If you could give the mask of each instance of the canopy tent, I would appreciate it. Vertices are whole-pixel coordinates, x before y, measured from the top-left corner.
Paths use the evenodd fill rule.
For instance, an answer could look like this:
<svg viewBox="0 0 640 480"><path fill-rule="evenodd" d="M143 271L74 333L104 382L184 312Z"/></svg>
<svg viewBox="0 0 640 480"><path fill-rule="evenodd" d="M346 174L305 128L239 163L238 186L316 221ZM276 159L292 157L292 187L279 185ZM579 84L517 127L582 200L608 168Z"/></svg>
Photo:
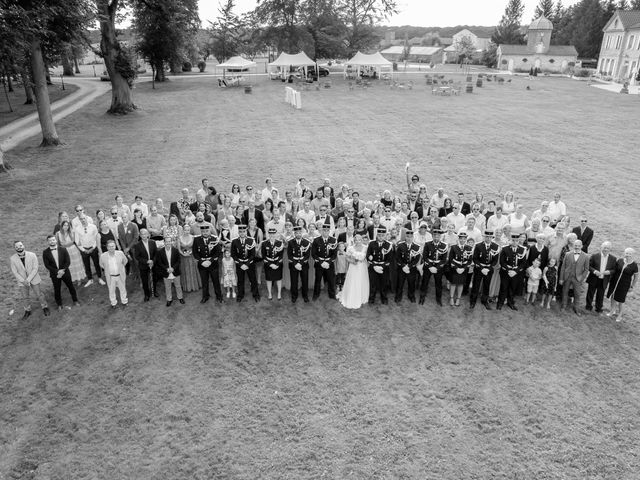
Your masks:
<svg viewBox="0 0 640 480"><path fill-rule="evenodd" d="M223 68L223 70L242 71L250 69L248 68L256 67L256 62L251 61L244 58L240 56L235 56L230 58L226 61L216 66L218 68Z"/></svg>
<svg viewBox="0 0 640 480"><path fill-rule="evenodd" d="M383 69L387 69L392 74L392 62L386 59L378 52L371 54L364 54L359 51L353 57L344 64L344 72L347 77L347 69L351 66L356 67L357 76L360 76L361 67L373 67L377 73L379 78Z"/></svg>
<svg viewBox="0 0 640 480"><path fill-rule="evenodd" d="M237 73L249 70L251 68L255 68L257 64L240 56L235 56L228 59L226 62L216 65L216 68L223 68L223 74L222 79L218 79L219 86L239 86L243 78L241 75L234 75L227 79L226 76L227 71Z"/></svg>
<svg viewBox="0 0 640 480"><path fill-rule="evenodd" d="M272 62L268 64L270 67L274 67L286 75L281 78L285 78L291 70L291 67L304 67L304 73L306 78L307 71L307 67L316 65L316 63L312 60L302 51L297 54L289 54L284 52L280 54L278 58Z"/></svg>

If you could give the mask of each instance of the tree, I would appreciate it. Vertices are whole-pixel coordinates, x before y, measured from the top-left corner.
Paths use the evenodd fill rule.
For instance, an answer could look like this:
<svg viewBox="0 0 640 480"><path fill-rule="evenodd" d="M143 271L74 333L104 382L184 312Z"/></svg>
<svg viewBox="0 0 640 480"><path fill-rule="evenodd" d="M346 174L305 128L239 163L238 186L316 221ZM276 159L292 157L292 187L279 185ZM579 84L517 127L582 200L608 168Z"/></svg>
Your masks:
<svg viewBox="0 0 640 480"><path fill-rule="evenodd" d="M347 30L343 22L338 13L335 0L306 0L301 4L300 15L301 21L310 37L313 45L313 58L332 58L344 55L344 45L343 40Z"/></svg>
<svg viewBox="0 0 640 480"><path fill-rule="evenodd" d="M573 29L574 17L573 13L574 9L573 6L566 8L564 8L560 0L556 5L552 19L554 26L552 33L550 42L554 45L566 45L570 44L573 33Z"/></svg>
<svg viewBox="0 0 640 480"><path fill-rule="evenodd" d="M3 43L8 40L14 42L13 47L3 47L14 59L14 73L20 73L27 84L24 71L28 68L32 81L38 115L43 137L41 146L56 145L61 143L56 130L51 111L47 82L48 72L44 62L50 61L60 55L65 43L78 36L90 23L92 15L85 0L22 0L14 1L2 0L0 4L0 15L3 25L2 32L7 28L10 32L0 34ZM20 61L20 67L15 61Z"/></svg>
<svg viewBox="0 0 640 480"><path fill-rule="evenodd" d="M365 50L375 44L379 39L373 27L377 21L390 17L398 12L398 8L396 0L338 0L337 7L341 13L345 24L348 29L345 42L348 55L355 54L358 50Z"/></svg>
<svg viewBox="0 0 640 480"><path fill-rule="evenodd" d="M221 63L238 53L239 45L239 41L238 37L241 24L239 17L233 11L235 4L234 0L225 0L225 2L219 4L218 12L219 14L216 21L212 22L209 30L212 41L211 44L211 52Z"/></svg>
<svg viewBox="0 0 640 480"><path fill-rule="evenodd" d="M482 56L481 60L482 64L489 68L497 68L497 46L494 42L490 42L486 49L482 52Z"/></svg>
<svg viewBox="0 0 640 480"><path fill-rule="evenodd" d="M640 0L631 0L630 8L633 10L640 10Z"/></svg>
<svg viewBox="0 0 640 480"><path fill-rule="evenodd" d="M258 0L258 5L254 12L257 17L261 19L267 26L264 33L266 41L275 46L277 50L285 50L289 52L293 52L299 49L305 32L299 23L300 8L301 0Z"/></svg>
<svg viewBox="0 0 640 480"><path fill-rule="evenodd" d="M472 57L476 50L474 42L470 35L464 35L455 39L454 46L458 59L458 63L464 63L465 60L469 61Z"/></svg>
<svg viewBox="0 0 640 480"><path fill-rule="evenodd" d="M617 8L621 10L628 10L630 7L628 2L626 1L628 0L618 0L618 3Z"/></svg>
<svg viewBox="0 0 640 480"><path fill-rule="evenodd" d="M534 20L542 16L546 17L548 19L552 19L554 11L554 4L553 0L540 0L538 5L536 7L534 14Z"/></svg>
<svg viewBox="0 0 640 480"><path fill-rule="evenodd" d="M186 57L185 53L189 46L195 39L200 24L198 15L197 0L133 0L134 27L139 37L137 49L150 64L155 71L155 79L159 81L165 81L164 69L165 65L172 66L172 71L176 71L176 66L182 65Z"/></svg>
<svg viewBox="0 0 640 480"><path fill-rule="evenodd" d="M606 16L605 12L599 0L581 0L574 8L573 32L571 42L576 48L579 57L590 58L598 58L603 36L603 27L611 16Z"/></svg>
<svg viewBox="0 0 640 480"><path fill-rule="evenodd" d="M524 43L524 37L520 30L521 20L524 10L524 5L521 0L509 0L504 13L492 36L492 41L497 44L520 44Z"/></svg>
<svg viewBox="0 0 640 480"><path fill-rule="evenodd" d="M121 45L117 38L116 21L119 9L123 7L122 0L95 0L101 35L100 52L104 60L106 69L112 86L112 95L111 106L107 113L116 114L126 114L136 109L132 95L132 86L136 75L129 52Z"/></svg>

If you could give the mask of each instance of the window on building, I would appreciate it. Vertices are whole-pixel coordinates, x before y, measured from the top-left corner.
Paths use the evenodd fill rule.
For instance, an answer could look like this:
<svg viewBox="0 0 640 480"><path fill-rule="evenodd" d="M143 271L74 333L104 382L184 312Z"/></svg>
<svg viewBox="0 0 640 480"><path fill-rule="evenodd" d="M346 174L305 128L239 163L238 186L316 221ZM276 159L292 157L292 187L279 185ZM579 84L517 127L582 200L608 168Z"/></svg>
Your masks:
<svg viewBox="0 0 640 480"><path fill-rule="evenodd" d="M606 36L605 45L605 49L609 49L611 44L611 36L609 35Z"/></svg>
<svg viewBox="0 0 640 480"><path fill-rule="evenodd" d="M626 48L630 50L632 49L634 44L635 38L634 34L629 37L628 43Z"/></svg>
<svg viewBox="0 0 640 480"><path fill-rule="evenodd" d="M618 50L619 50L621 46L622 37L619 35L616 36L616 40L615 49Z"/></svg>

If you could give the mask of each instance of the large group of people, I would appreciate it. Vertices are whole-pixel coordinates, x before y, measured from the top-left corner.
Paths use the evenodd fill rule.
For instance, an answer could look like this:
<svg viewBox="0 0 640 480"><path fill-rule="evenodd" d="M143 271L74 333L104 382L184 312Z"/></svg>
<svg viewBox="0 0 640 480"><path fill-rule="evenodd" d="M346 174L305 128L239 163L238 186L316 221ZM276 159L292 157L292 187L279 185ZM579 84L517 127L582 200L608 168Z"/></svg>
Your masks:
<svg viewBox="0 0 640 480"><path fill-rule="evenodd" d="M409 301L424 304L432 284L437 305L461 306L462 296L468 294L468 308L475 308L477 301L487 309L517 308L516 299L548 309L556 299L560 307L581 315L584 310L602 312L605 294L612 302L607 315L620 319L627 294L634 286L639 272L632 248L625 249L621 259L612 255L612 244L606 240L592 256L588 253L594 234L585 215L574 226L559 192L528 216L512 191L487 200L478 192L468 200L462 191L450 196L440 187L431 195L417 175L411 175L406 167L406 189L395 195L387 189L374 199L362 199L358 191L345 184L334 189L329 179L313 187L303 177L290 189L279 190L268 177L262 189L234 184L226 194L204 180L194 196L186 187L168 209L160 198L147 205L139 194L129 206L119 193L110 209L98 209L93 217L79 204L73 216L61 211L41 257L50 275L57 309L63 309L61 286L65 284L75 305L79 304L78 286L90 287L95 280L107 288L111 309L129 304L128 290L140 282L145 303L160 295L159 283L163 284L167 308L173 304L174 295L182 305L189 293L200 291L200 302L206 303L214 293L216 302L244 300L247 284L254 300L260 302L263 281L268 299L282 300L283 288L289 291L290 302L316 300L325 288L330 299L337 299L348 309L376 302L401 302L405 293ZM22 293L25 318L31 314L31 295L37 296L45 315L51 314L40 284L38 255L27 250L23 241L16 241L10 265Z"/></svg>

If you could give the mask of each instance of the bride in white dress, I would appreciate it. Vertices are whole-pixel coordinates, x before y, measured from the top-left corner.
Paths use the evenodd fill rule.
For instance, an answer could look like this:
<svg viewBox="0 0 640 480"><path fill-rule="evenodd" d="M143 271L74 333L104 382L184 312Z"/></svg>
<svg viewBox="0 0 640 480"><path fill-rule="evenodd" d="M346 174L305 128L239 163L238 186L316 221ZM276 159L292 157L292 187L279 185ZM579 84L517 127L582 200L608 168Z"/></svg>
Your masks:
<svg viewBox="0 0 640 480"><path fill-rule="evenodd" d="M340 302L345 308L354 309L360 308L362 304L368 303L369 294L369 280L368 269L366 259L366 248L361 235L355 235L354 240L354 245L347 248L347 260L350 264L347 273L343 289L340 293Z"/></svg>

